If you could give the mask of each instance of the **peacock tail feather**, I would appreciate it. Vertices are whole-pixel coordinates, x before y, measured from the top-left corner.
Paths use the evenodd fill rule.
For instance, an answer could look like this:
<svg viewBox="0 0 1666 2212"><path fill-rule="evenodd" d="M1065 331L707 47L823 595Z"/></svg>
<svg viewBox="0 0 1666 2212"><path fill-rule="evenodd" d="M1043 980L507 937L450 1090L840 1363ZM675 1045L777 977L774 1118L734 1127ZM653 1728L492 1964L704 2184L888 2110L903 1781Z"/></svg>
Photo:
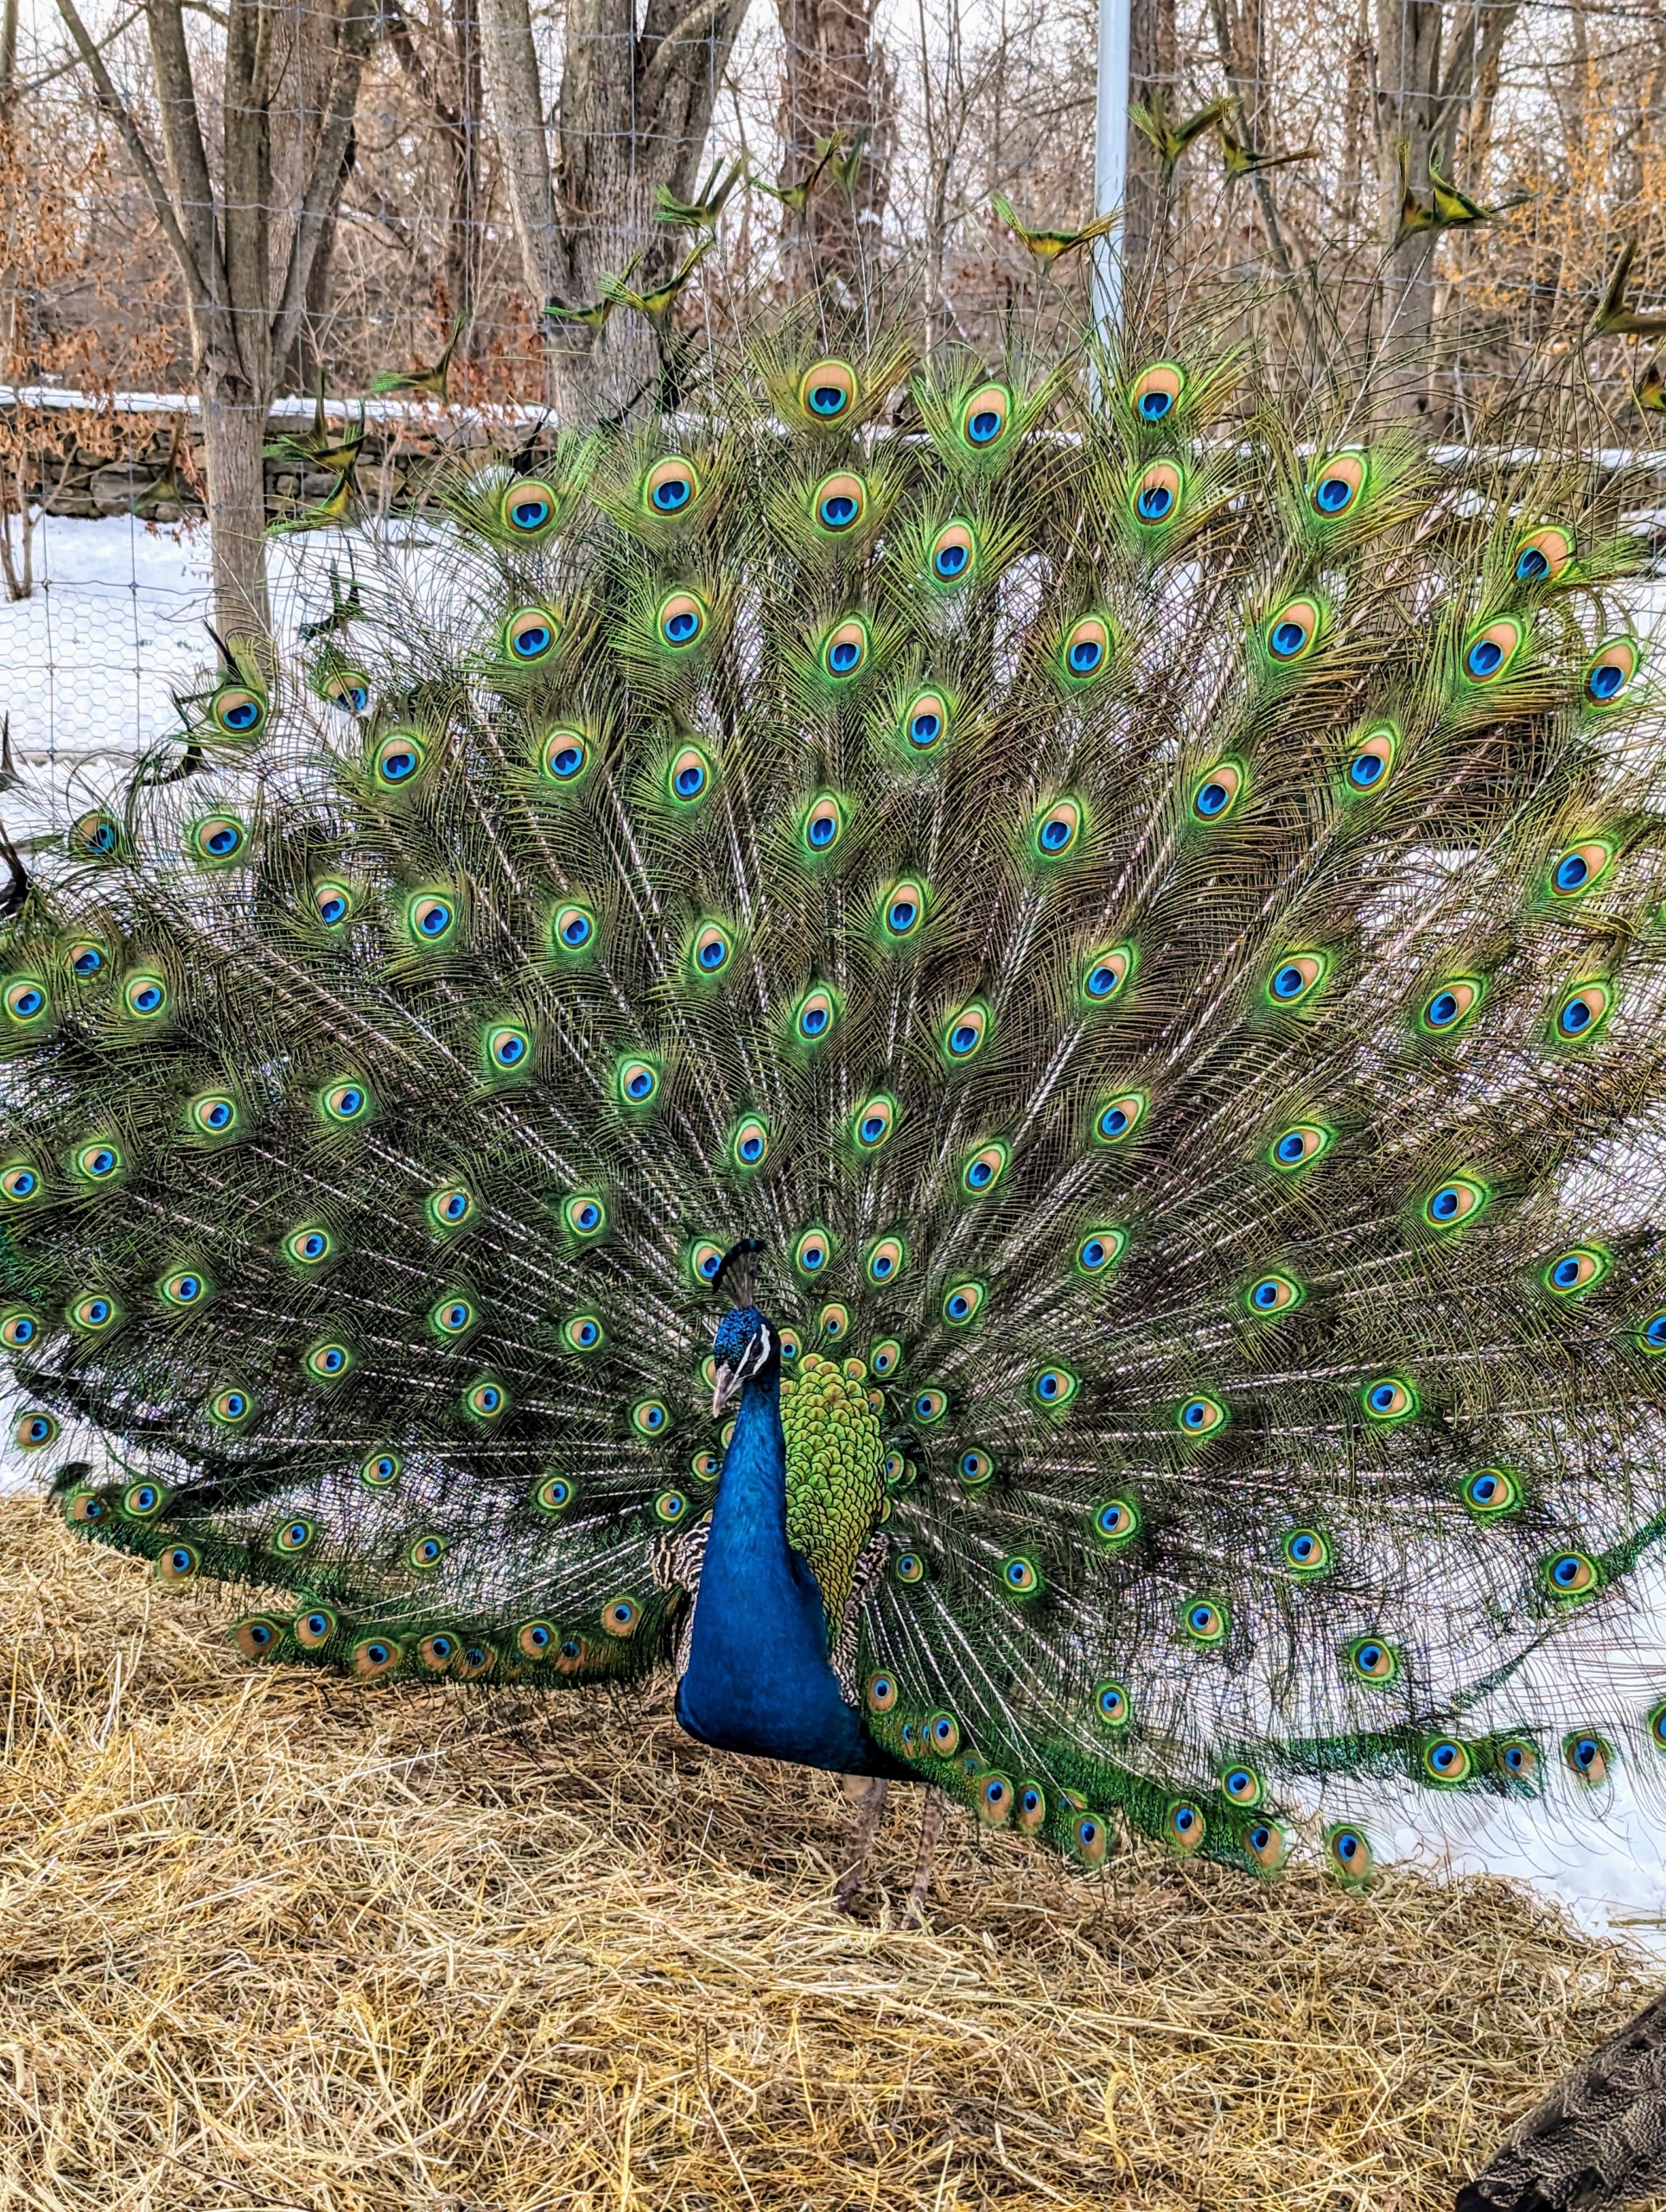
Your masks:
<svg viewBox="0 0 1666 2212"><path fill-rule="evenodd" d="M1510 452L1436 458L1346 377L1263 391L1253 357L1200 340L1071 372L912 357L899 337L831 341L791 323L715 377L695 417L564 437L536 477L495 466L457 480L439 534L366 542L361 614L290 662L240 639L183 710L201 772L163 780L153 763L67 827L4 940L3 1300L20 1448L41 1456L69 1522L182 1584L251 1586L244 1651L375 1677L580 1685L675 1664L727 1437L709 1413L713 1280L737 1239L766 1245L758 1299L782 1334L789 1522L865 1728L893 1762L1091 1866L1116 1819L1255 1872L1283 1858L1281 1804L1392 1784L1498 1796L1587 1789L1666 1735L1644 1696L1574 1697L1565 1655L1621 1646L1631 1584L1666 1530L1666 1271L1657 1164L1666 1090L1666 867L1642 734L1656 706L1611 587L1637 565L1624 474ZM1370 1864L1354 1816L1325 1841L1346 1878Z"/></svg>

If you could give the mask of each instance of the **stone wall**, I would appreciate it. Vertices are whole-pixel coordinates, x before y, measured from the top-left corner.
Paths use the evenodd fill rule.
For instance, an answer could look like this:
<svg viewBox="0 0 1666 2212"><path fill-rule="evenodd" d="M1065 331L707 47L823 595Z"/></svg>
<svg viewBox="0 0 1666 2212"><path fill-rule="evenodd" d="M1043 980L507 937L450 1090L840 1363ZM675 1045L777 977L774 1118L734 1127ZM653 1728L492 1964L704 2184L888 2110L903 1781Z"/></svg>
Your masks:
<svg viewBox="0 0 1666 2212"><path fill-rule="evenodd" d="M202 454L191 419L151 412L89 416L87 435L99 443L80 443L60 414L29 411L44 429L29 473L32 493L51 515L85 518L137 513L145 519L166 524L202 510ZM518 420L503 423L415 408L386 408L368 423L357 477L365 504L378 512L405 511L432 502L431 482L440 461L468 451L518 450L537 435L538 423ZM293 458L268 458L264 467L268 518L291 518L329 497L338 480L334 472L314 469ZM289 413L269 419L266 444L309 429L309 414ZM185 433L175 454L175 424L184 419ZM338 416L330 427L339 435L347 426ZM0 405L0 423L15 411Z"/></svg>

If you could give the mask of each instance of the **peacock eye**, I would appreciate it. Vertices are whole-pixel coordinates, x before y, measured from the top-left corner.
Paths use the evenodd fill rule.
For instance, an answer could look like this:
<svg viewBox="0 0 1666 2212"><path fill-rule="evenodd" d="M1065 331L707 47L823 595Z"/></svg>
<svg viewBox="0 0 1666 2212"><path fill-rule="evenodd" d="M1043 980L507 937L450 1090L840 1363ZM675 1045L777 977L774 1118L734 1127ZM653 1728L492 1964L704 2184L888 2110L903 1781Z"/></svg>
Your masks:
<svg viewBox="0 0 1666 2212"><path fill-rule="evenodd" d="M893 1284L904 1272L907 1258L906 1246L901 1238L893 1236L878 1240L870 1249L864 1261L864 1272L869 1281L878 1288Z"/></svg>
<svg viewBox="0 0 1666 2212"><path fill-rule="evenodd" d="M264 725L268 712L265 701L258 693L243 686L226 686L215 694L209 709L210 718L223 733L240 739L255 734Z"/></svg>
<svg viewBox="0 0 1666 2212"><path fill-rule="evenodd" d="M484 1054L488 1067L497 1072L506 1073L530 1067L532 1053L532 1037L527 1030L517 1024L501 1023L488 1028L484 1039Z"/></svg>
<svg viewBox="0 0 1666 2212"><path fill-rule="evenodd" d="M1489 624L1466 644L1462 658L1462 671L1468 681L1478 685L1492 683L1506 673L1522 646L1526 633L1523 624L1512 617L1501 617Z"/></svg>
<svg viewBox="0 0 1666 2212"><path fill-rule="evenodd" d="M1093 1135L1101 1145L1115 1145L1122 1142L1138 1128L1145 1119L1148 1103L1143 1093L1126 1093L1105 1102L1096 1109Z"/></svg>
<svg viewBox="0 0 1666 2212"><path fill-rule="evenodd" d="M867 510L867 491L861 479L850 474L840 474L826 479L816 490L811 503L816 523L830 534L838 535L849 531L862 520Z"/></svg>
<svg viewBox="0 0 1666 2212"><path fill-rule="evenodd" d="M512 613L503 627L502 639L505 655L512 664L521 666L535 666L553 654L560 632L554 616L545 608L527 607Z"/></svg>
<svg viewBox="0 0 1666 2212"><path fill-rule="evenodd" d="M908 747L916 753L925 753L936 747L950 728L950 715L947 703L939 693L928 691L917 695L906 706L902 719L902 728Z"/></svg>
<svg viewBox="0 0 1666 2212"><path fill-rule="evenodd" d="M897 1113L896 1102L886 1095L876 1095L857 1108L853 1122L854 1135L858 1147L865 1152L876 1151L887 1142L894 1129Z"/></svg>
<svg viewBox="0 0 1666 2212"><path fill-rule="evenodd" d="M334 929L350 918L353 909L353 897L350 887L339 881L326 880L313 884L311 896L314 912L318 921L329 929Z"/></svg>
<svg viewBox="0 0 1666 2212"><path fill-rule="evenodd" d="M416 942L427 947L444 944L455 931L456 917L455 906L447 894L426 892L412 898L406 907L408 926Z"/></svg>
<svg viewBox="0 0 1666 2212"><path fill-rule="evenodd" d="M368 678L360 671L343 671L329 680L323 689L323 696L327 702L346 712L359 716L367 713L372 701L372 691Z"/></svg>
<svg viewBox="0 0 1666 2212"><path fill-rule="evenodd" d="M798 1039L805 1044L819 1044L831 1033L836 1023L838 1007L832 993L823 987L817 987L806 993L795 1009L793 1027Z"/></svg>
<svg viewBox="0 0 1666 2212"><path fill-rule="evenodd" d="M1364 1636L1354 1639L1347 1647L1347 1662L1353 1677L1359 1681L1378 1686L1387 1685L1397 1680L1400 1671L1400 1659L1397 1649L1384 1640L1373 1636Z"/></svg>
<svg viewBox="0 0 1666 2212"><path fill-rule="evenodd" d="M121 852L124 840L121 823L111 815L99 809L80 816L71 826L65 839L68 849L80 858L95 862L113 859Z"/></svg>
<svg viewBox="0 0 1666 2212"><path fill-rule="evenodd" d="M570 903L558 909L551 920L551 939L556 952L570 955L585 951L593 945L597 931L596 918L588 907Z"/></svg>
<svg viewBox="0 0 1666 2212"><path fill-rule="evenodd" d="M1616 994L1612 986L1603 979L1593 979L1576 985L1564 993L1555 1005L1550 1027L1557 1040L1567 1043L1586 1042L1595 1037L1606 1022L1614 1005Z"/></svg>
<svg viewBox="0 0 1666 2212"><path fill-rule="evenodd" d="M678 652L692 646L703 634L709 619L703 601L691 592L682 591L671 594L659 605L657 618L658 632L663 642Z"/></svg>
<svg viewBox="0 0 1666 2212"><path fill-rule="evenodd" d="M996 1187L1005 1173L1011 1157L1010 1147L1003 1141L995 1140L980 1147L965 1161L961 1172L961 1185L970 1196L982 1197Z"/></svg>
<svg viewBox="0 0 1666 2212"><path fill-rule="evenodd" d="M1105 1005L1121 992L1134 968L1134 948L1123 945L1092 955L1082 971L1081 987L1084 997L1092 1005Z"/></svg>
<svg viewBox="0 0 1666 2212"><path fill-rule="evenodd" d="M680 749L673 758L666 772L666 786L669 796L678 804L690 804L702 798L707 792L711 779L710 765L704 753L697 747L688 745Z"/></svg>
<svg viewBox="0 0 1666 2212"><path fill-rule="evenodd" d="M1060 668L1068 683L1084 684L1100 676L1110 664L1110 636L1107 623L1098 616L1089 616L1077 622L1065 637L1060 650Z"/></svg>
<svg viewBox="0 0 1666 2212"><path fill-rule="evenodd" d="M462 1394L463 1408L472 1418L482 1423L494 1423L509 1410L510 1400L501 1385L488 1378L483 1378L472 1385Z"/></svg>
<svg viewBox="0 0 1666 2212"><path fill-rule="evenodd" d="M1236 762L1222 760L1205 770L1194 785L1190 804L1192 815L1199 822L1213 823L1224 820L1234 812L1248 783L1245 771Z"/></svg>
<svg viewBox="0 0 1666 2212"><path fill-rule="evenodd" d="M1181 399L1185 381L1182 371L1173 364L1165 362L1154 365L1141 374L1128 391L1129 404L1141 423L1150 425L1160 424L1171 416Z"/></svg>
<svg viewBox="0 0 1666 2212"><path fill-rule="evenodd" d="M1317 1577L1330 1567L1332 1556L1331 1545L1324 1535L1313 1529L1296 1529L1288 1533L1282 1540L1281 1548L1284 1560L1292 1572L1299 1577Z"/></svg>
<svg viewBox="0 0 1666 2212"><path fill-rule="evenodd" d="M1009 428L1013 415L1012 393L1003 385L991 384L979 388L963 403L959 417L960 435L973 452L989 452L1002 442Z"/></svg>
<svg viewBox="0 0 1666 2212"><path fill-rule="evenodd" d="M1557 1256L1544 1269L1541 1278L1545 1288L1555 1297L1564 1299L1574 1297L1602 1281L1612 1268L1612 1256L1603 1247L1577 1247Z"/></svg>
<svg viewBox="0 0 1666 2212"><path fill-rule="evenodd" d="M504 524L515 537L532 539L549 530L559 512L556 495L550 486L537 480L526 480L509 485L501 499L499 511Z"/></svg>
<svg viewBox="0 0 1666 2212"><path fill-rule="evenodd" d="M1272 1003L1281 1007L1294 1007L1311 999L1326 979L1331 964L1328 956L1320 950L1294 952L1275 964L1267 985L1267 995Z"/></svg>
<svg viewBox="0 0 1666 2212"><path fill-rule="evenodd" d="M590 760L590 747L583 734L571 728L558 728L545 734L537 755L539 772L545 781L558 787L569 786L577 782Z"/></svg>
<svg viewBox="0 0 1666 2212"><path fill-rule="evenodd" d="M729 935L720 925L707 924L695 938L692 951L692 963L697 974L703 976L715 976L727 966L732 955L733 946Z"/></svg>
<svg viewBox="0 0 1666 2212"><path fill-rule="evenodd" d="M1280 609L1267 624L1263 633L1268 651L1275 664L1288 665L1304 658L1315 641L1320 625L1320 611L1315 601L1297 599Z"/></svg>
<svg viewBox="0 0 1666 2212"><path fill-rule="evenodd" d="M1424 1202L1421 1211L1423 1219L1430 1227L1443 1230L1453 1229L1475 1217L1487 1206L1490 1194L1485 1185L1472 1178L1459 1175L1439 1185Z"/></svg>
<svg viewBox="0 0 1666 2212"><path fill-rule="evenodd" d="M731 1152L737 1166L747 1170L754 1170L765 1164L769 1150L769 1127L764 1117L754 1115L743 1117L736 1125L731 1142Z"/></svg>
<svg viewBox="0 0 1666 2212"><path fill-rule="evenodd" d="M1606 645L1586 671L1582 690L1587 704L1603 709L1617 702L1631 683L1641 659L1637 646L1629 639L1620 639Z"/></svg>
<svg viewBox="0 0 1666 2212"><path fill-rule="evenodd" d="M1368 1421L1377 1427L1396 1426L1415 1416L1421 1409L1420 1396L1414 1384L1403 1377L1391 1375L1366 1383L1360 1391L1360 1404Z"/></svg>
<svg viewBox="0 0 1666 2212"><path fill-rule="evenodd" d="M615 1081L617 1095L621 1103L633 1108L641 1108L652 1103L660 1087L659 1072L652 1063L634 1056L626 1056L618 1065Z"/></svg>
<svg viewBox="0 0 1666 2212"><path fill-rule="evenodd" d="M1349 1883L1363 1881L1372 1871L1373 1857L1370 1845L1363 1832L1352 1826L1340 1826L1331 1829L1326 1839L1326 1852L1332 1871Z"/></svg>
<svg viewBox="0 0 1666 2212"><path fill-rule="evenodd" d="M822 858L830 854L839 842L844 830L844 813L839 799L829 793L824 793L814 799L804 816L801 833L804 843L812 857Z"/></svg>
<svg viewBox="0 0 1666 2212"><path fill-rule="evenodd" d="M822 663L828 676L836 681L847 680L860 672L867 662L871 643L866 622L852 616L835 626L826 637L822 648Z"/></svg>
<svg viewBox="0 0 1666 2212"><path fill-rule="evenodd" d="M830 423L841 422L853 411L859 396L859 386L854 370L845 362L834 359L817 363L804 372L799 382L798 396L800 407L815 422Z"/></svg>
<svg viewBox="0 0 1666 2212"><path fill-rule="evenodd" d="M1080 804L1067 798L1058 802L1035 819L1032 830L1032 845L1038 857L1049 861L1062 859L1075 848L1084 826L1084 813Z"/></svg>
<svg viewBox="0 0 1666 2212"><path fill-rule="evenodd" d="M1138 480L1133 491L1132 507L1135 521L1148 527L1173 520L1180 507L1183 491L1183 480L1178 468L1167 461L1150 466Z"/></svg>
<svg viewBox="0 0 1666 2212"><path fill-rule="evenodd" d="M1364 454L1346 453L1337 455L1323 465L1313 480L1310 502L1315 513L1325 521L1334 520L1351 511L1365 486L1368 467Z"/></svg>
<svg viewBox="0 0 1666 2212"><path fill-rule="evenodd" d="M1124 1546L1137 1538L1142 1526L1141 1516L1136 1502L1131 1498L1116 1497L1101 1505L1093 1516L1094 1531L1102 1541L1114 1548Z"/></svg>
<svg viewBox="0 0 1666 2212"><path fill-rule="evenodd" d="M957 520L943 527L932 540L927 563L932 577L940 583L955 584L965 580L976 565L976 541L969 524Z"/></svg>
<svg viewBox="0 0 1666 2212"><path fill-rule="evenodd" d="M321 1096L321 1106L326 1120L340 1124L349 1124L362 1121L369 1116L371 1099L367 1085L355 1078L347 1077L329 1085Z"/></svg>

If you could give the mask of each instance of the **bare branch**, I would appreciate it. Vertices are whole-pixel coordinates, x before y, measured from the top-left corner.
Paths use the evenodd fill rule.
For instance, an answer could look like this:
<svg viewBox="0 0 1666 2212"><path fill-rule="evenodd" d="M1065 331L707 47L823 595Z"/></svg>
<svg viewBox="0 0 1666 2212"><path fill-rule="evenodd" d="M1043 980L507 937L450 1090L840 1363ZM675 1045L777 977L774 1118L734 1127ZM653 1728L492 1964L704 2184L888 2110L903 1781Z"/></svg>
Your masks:
<svg viewBox="0 0 1666 2212"><path fill-rule="evenodd" d="M734 0L696 0L696 4L659 40L638 85L639 133L651 135L672 75L686 68L686 49L692 45L708 45L734 4Z"/></svg>
<svg viewBox="0 0 1666 2212"><path fill-rule="evenodd" d="M324 226L334 196L352 130L362 71L372 43L376 19L366 0L346 0L350 11L341 22L329 91L324 105L326 118L313 167L300 202L281 298L272 329L272 359L279 363L286 360L296 342L306 309L307 288Z"/></svg>
<svg viewBox="0 0 1666 2212"><path fill-rule="evenodd" d="M150 200L153 212L176 257L193 298L201 300L208 293L205 277L176 216L163 180L135 119L106 68L99 47L92 38L72 0L56 0L57 7L92 79L99 107L115 123Z"/></svg>

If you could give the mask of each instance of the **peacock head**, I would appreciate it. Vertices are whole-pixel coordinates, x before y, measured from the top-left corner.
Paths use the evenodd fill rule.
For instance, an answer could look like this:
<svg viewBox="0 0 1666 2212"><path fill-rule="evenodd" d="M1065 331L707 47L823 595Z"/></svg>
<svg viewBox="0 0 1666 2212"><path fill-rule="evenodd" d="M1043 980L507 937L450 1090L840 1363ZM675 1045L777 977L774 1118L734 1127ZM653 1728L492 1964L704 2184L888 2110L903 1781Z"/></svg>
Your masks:
<svg viewBox="0 0 1666 2212"><path fill-rule="evenodd" d="M748 1382L779 1372L780 1342L773 1327L754 1303L756 1256L763 1249L759 1240L745 1239L730 1249L715 1272L714 1287L728 1288L735 1302L720 1320L714 1338L713 1356L715 1374L712 1413L715 1419Z"/></svg>

